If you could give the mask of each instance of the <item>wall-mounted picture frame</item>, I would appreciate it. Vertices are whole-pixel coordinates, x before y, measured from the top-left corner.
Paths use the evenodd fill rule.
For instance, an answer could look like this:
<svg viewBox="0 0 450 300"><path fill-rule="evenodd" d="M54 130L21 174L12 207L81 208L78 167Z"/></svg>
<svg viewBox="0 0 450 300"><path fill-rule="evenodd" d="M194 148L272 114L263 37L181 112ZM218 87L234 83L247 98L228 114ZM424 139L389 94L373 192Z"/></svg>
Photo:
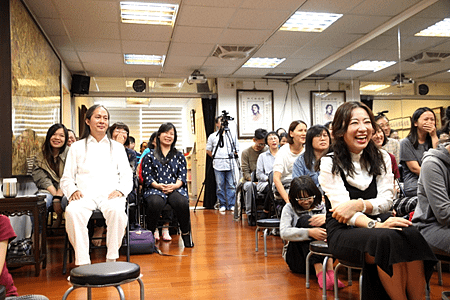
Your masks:
<svg viewBox="0 0 450 300"><path fill-rule="evenodd" d="M335 112L340 105L346 102L346 91L310 91L311 107L311 115L312 125L316 125L318 124L323 125L328 122L333 120Z"/></svg>
<svg viewBox="0 0 450 300"><path fill-rule="evenodd" d="M238 139L249 139L253 138L255 130L262 127L268 131L273 131L274 122L273 111L274 113L273 90L245 90L240 89L236 90L237 108Z"/></svg>
<svg viewBox="0 0 450 300"><path fill-rule="evenodd" d="M441 128L443 123L442 120L443 116L445 116L445 111L443 107L437 107L432 109L436 116L436 128L439 129Z"/></svg>
<svg viewBox="0 0 450 300"><path fill-rule="evenodd" d="M400 130L404 129L403 128L403 120L404 119L400 118L389 119L389 124L391 129Z"/></svg>

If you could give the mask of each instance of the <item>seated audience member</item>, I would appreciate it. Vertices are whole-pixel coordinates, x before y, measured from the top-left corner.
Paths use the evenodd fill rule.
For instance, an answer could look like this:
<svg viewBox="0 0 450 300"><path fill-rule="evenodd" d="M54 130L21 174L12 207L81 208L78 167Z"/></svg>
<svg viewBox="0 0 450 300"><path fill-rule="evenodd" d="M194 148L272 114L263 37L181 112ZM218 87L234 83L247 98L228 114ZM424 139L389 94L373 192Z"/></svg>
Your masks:
<svg viewBox="0 0 450 300"><path fill-rule="evenodd" d="M280 138L279 147L280 148L286 144L288 143L288 134L285 132L284 132L280 134L279 137Z"/></svg>
<svg viewBox="0 0 450 300"><path fill-rule="evenodd" d="M327 122L323 125L328 129L331 139L332 140L333 140L332 129L332 121L328 121L330 122Z"/></svg>
<svg viewBox="0 0 450 300"><path fill-rule="evenodd" d="M109 137L113 140L123 145L128 158L129 164L133 174L133 188L131 192L127 195L127 199L128 203L136 203L137 197L137 190L138 184L136 174L136 165L137 161L136 152L126 146L129 140L129 127L125 124L121 122L117 122L110 126L108 130ZM131 227L134 228L138 224L138 220L136 214L136 210L135 206L130 206L129 218L130 218L129 222ZM101 240L93 240L93 243L99 245L101 242ZM94 232L94 237L99 237L98 232ZM104 228L100 231L103 235ZM99 230L97 226L98 231Z"/></svg>
<svg viewBox="0 0 450 300"><path fill-rule="evenodd" d="M271 187L268 182L270 174L273 170L273 166L275 159L277 152L278 154L279 137L277 133L272 131L267 134L265 138L265 142L268 146L269 150L263 153L259 156L257 161L256 176L258 181L257 186L257 191L260 192L266 193L266 197L264 203L263 213L262 213L260 218L264 219L269 217L270 208L272 204L273 197L273 193Z"/></svg>
<svg viewBox="0 0 450 300"><path fill-rule="evenodd" d="M294 163L292 171L292 178L298 177L303 175L307 175L311 177L318 188L321 189L318 180L319 172L314 169L315 162L319 160L322 154L327 151L331 143L331 138L327 128L321 125L315 125L308 129L306 136L306 140L304 146L304 152L298 156Z"/></svg>
<svg viewBox="0 0 450 300"><path fill-rule="evenodd" d="M275 159L273 170L273 174L274 194L278 193L280 198L285 202L280 204L289 203L288 192L287 188L292 180L292 173L293 165L298 156L304 151L304 146L307 129L307 124L299 119L298 121L294 121L290 124L288 134L288 143L280 148Z"/></svg>
<svg viewBox="0 0 450 300"><path fill-rule="evenodd" d="M241 161L241 168L243 175L243 187L245 203L245 209L247 216L249 226L255 226L256 224L255 216L252 214L251 207L253 200L253 189L255 184L252 180L252 173L256 171L256 167L258 158L260 154L267 150L264 139L267 133L265 129L260 128L255 130L253 140L254 144L250 147L246 149L242 152Z"/></svg>
<svg viewBox="0 0 450 300"><path fill-rule="evenodd" d="M390 138L393 139L399 140L400 139L398 131L394 129L391 129L391 131Z"/></svg>
<svg viewBox="0 0 450 300"><path fill-rule="evenodd" d="M383 114L378 114L375 118L376 122L382 129L386 136L387 140L383 148L385 150L389 153L393 154L395 158L395 159L398 163L400 160L400 144L398 140L390 137L391 133L391 130L388 118Z"/></svg>
<svg viewBox="0 0 450 300"><path fill-rule="evenodd" d="M438 141L436 130L436 120L434 112L429 107L423 107L418 109L413 113L411 121L411 128L408 136L400 141L400 161L403 167L403 175L405 196L411 197L417 195L417 182L420 172L423 154L431 148L436 148Z"/></svg>
<svg viewBox="0 0 450 300"><path fill-rule="evenodd" d="M68 141L68 130L64 125L59 123L51 126L47 132L45 141L42 146L42 151L37 154L34 164L32 173L33 179L38 189L38 194L46 196L45 202L46 200L47 209L52 206L58 217L52 226L56 228L60 226L62 219L62 214L67 202L63 192L60 187L60 180L63 174L68 149L67 145Z"/></svg>
<svg viewBox="0 0 450 300"><path fill-rule="evenodd" d="M124 145L128 148L134 151L136 150L134 150L135 146L135 138L133 136L129 136L127 140L127 143Z"/></svg>
<svg viewBox="0 0 450 300"><path fill-rule="evenodd" d="M137 152L136 154L138 163L140 160L140 158L142 154L147 148L148 143L146 142L142 142L140 146L140 152Z"/></svg>
<svg viewBox="0 0 450 300"><path fill-rule="evenodd" d="M107 252L106 261L115 261L119 256L119 251L128 221L125 209L126 197L131 191L133 186L133 175L123 145L113 140L109 139L106 133L109 125L109 113L104 106L96 104L87 110L85 119L86 125L81 140L75 143L70 147L60 185L62 190L69 198L69 203L66 209L66 228L69 239L75 250L75 265L81 265L90 264L89 247L89 239L87 225L93 211L99 209L103 214L108 228L106 236Z"/></svg>
<svg viewBox="0 0 450 300"><path fill-rule="evenodd" d="M142 174L144 181L144 196L146 204L147 220L148 230L155 232L158 220L164 207L167 203L175 210L180 226L182 239L185 247L190 248L194 246L192 239L190 220L189 200L187 189L187 175L186 160L183 154L176 149L177 134L175 126L171 123L164 123L159 128L156 139L156 147L143 157L142 162ZM163 236L165 234L163 228Z"/></svg>
<svg viewBox="0 0 450 300"><path fill-rule="evenodd" d="M207 155L213 158L213 166L216 183L217 198L219 203L219 212L225 212L225 210L234 211L236 199L236 180L235 176L236 164L235 159L239 150L239 144L235 134L230 131L223 133L221 141L220 131L225 129L222 121L222 117L216 117L215 122L216 131L209 135L207 140L206 151Z"/></svg>
<svg viewBox="0 0 450 300"><path fill-rule="evenodd" d="M450 254L450 143L441 144L437 149L431 149L424 154L418 184L418 201L412 221L419 230L429 244L433 247Z"/></svg>
<svg viewBox="0 0 450 300"><path fill-rule="evenodd" d="M333 123L334 142L331 147L331 152L321 158L319 181L325 195L327 212L326 223L328 248L335 258L363 265L363 269L361 299L424 299L426 282L430 279L437 260L427 243L410 221L402 218L390 216L389 211L392 207L394 192L394 179L391 169L391 159L385 150L378 149L371 139L376 121L370 108L360 102L346 102L337 109Z"/></svg>
<svg viewBox="0 0 450 300"><path fill-rule="evenodd" d="M6 290L6 300L48 300L48 298L44 296L38 295L30 295L18 296L17 288L15 287L12 276L11 276L6 265L6 256L8 247L8 243L14 239L16 235L11 225L8 217L0 214L0 285L4 286Z"/></svg>
<svg viewBox="0 0 450 300"><path fill-rule="evenodd" d="M67 146L69 146L70 147L73 143L77 141L77 139L75 133L72 129L68 129L68 139Z"/></svg>
<svg viewBox="0 0 450 300"><path fill-rule="evenodd" d="M282 211L280 225L280 235L283 240L288 241L287 245L283 248L283 256L290 269L292 272L304 274L306 270L306 258L309 252L309 246L310 242L315 240L322 241L326 240L327 236L325 225L325 206L322 200L322 194L310 176L304 175L292 179L289 194L289 203L285 205ZM329 259L327 263L327 272L323 275L322 268L324 257L319 255L312 255L310 258L310 266L314 268L321 289L323 286L323 276L326 276L326 290L334 290L334 281L333 260ZM344 284L339 281L339 288L343 288Z"/></svg>
<svg viewBox="0 0 450 300"><path fill-rule="evenodd" d="M385 134L384 130L382 130L381 126L377 123L375 126L375 130L373 136L372 135L372 140L379 149L383 149L381 148L386 144L388 139ZM398 179L400 178L400 174L397 162L394 155L388 152L389 155L391 159L392 169L392 171L394 175L394 179Z"/></svg>
<svg viewBox="0 0 450 300"><path fill-rule="evenodd" d="M140 164L142 160L142 159L146 154L150 152L151 149L155 149L156 145L156 140L157 132L154 132L150 137L148 143L147 142L147 147L142 153L141 151L141 156L139 161L138 163Z"/></svg>
<svg viewBox="0 0 450 300"><path fill-rule="evenodd" d="M276 131L277 135L280 136L282 135L280 134L286 133L286 130L283 128L278 128Z"/></svg>

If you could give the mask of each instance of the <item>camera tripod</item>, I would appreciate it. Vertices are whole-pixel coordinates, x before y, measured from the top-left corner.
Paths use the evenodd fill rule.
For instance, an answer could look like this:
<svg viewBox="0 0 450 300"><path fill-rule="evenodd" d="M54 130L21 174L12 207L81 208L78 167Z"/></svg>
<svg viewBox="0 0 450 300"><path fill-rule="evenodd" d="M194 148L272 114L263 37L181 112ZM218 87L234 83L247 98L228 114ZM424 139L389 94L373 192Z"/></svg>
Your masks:
<svg viewBox="0 0 450 300"><path fill-rule="evenodd" d="M199 201L206 184L206 180L210 174L213 169L213 165L214 159L225 159L229 160L230 165L232 174L233 182L236 187L237 183L235 172L235 166L232 160L234 159L237 167L239 171L241 170L237 152L236 146L233 140L230 130L228 126L228 120L233 118L228 117L226 112L223 111L222 119L220 128L216 136L220 136L212 154L212 162L209 166L206 171L205 177L194 208L195 213ZM217 150L224 147L228 148L228 144L230 147L230 151L227 158L216 158Z"/></svg>

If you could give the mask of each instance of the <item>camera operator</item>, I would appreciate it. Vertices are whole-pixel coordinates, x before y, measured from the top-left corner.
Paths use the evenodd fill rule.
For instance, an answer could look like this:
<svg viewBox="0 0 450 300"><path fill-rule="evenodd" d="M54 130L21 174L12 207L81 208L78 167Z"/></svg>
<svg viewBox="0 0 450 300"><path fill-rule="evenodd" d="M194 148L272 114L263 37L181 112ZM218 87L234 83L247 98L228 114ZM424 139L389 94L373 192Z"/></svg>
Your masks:
<svg viewBox="0 0 450 300"><path fill-rule="evenodd" d="M216 117L215 121L217 130L208 137L206 148L206 151L209 156L213 158L213 165L217 187L217 196L220 206L219 212L224 212L227 210L234 211L234 209L236 198L236 182L234 173L235 171L235 158L237 158L238 146L236 135L233 135L228 128L228 120L232 120L232 118L228 116L225 110L221 116Z"/></svg>

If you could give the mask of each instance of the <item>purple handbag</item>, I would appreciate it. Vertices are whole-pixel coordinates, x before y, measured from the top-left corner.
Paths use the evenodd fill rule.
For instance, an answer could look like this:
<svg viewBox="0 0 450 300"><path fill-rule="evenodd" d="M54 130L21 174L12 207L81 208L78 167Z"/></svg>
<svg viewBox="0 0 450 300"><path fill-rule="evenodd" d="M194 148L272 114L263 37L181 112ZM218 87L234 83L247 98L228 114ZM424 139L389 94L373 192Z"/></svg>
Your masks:
<svg viewBox="0 0 450 300"><path fill-rule="evenodd" d="M139 227L134 230L130 232L130 254L151 254L158 251L155 245L155 240L152 232L148 230Z"/></svg>

